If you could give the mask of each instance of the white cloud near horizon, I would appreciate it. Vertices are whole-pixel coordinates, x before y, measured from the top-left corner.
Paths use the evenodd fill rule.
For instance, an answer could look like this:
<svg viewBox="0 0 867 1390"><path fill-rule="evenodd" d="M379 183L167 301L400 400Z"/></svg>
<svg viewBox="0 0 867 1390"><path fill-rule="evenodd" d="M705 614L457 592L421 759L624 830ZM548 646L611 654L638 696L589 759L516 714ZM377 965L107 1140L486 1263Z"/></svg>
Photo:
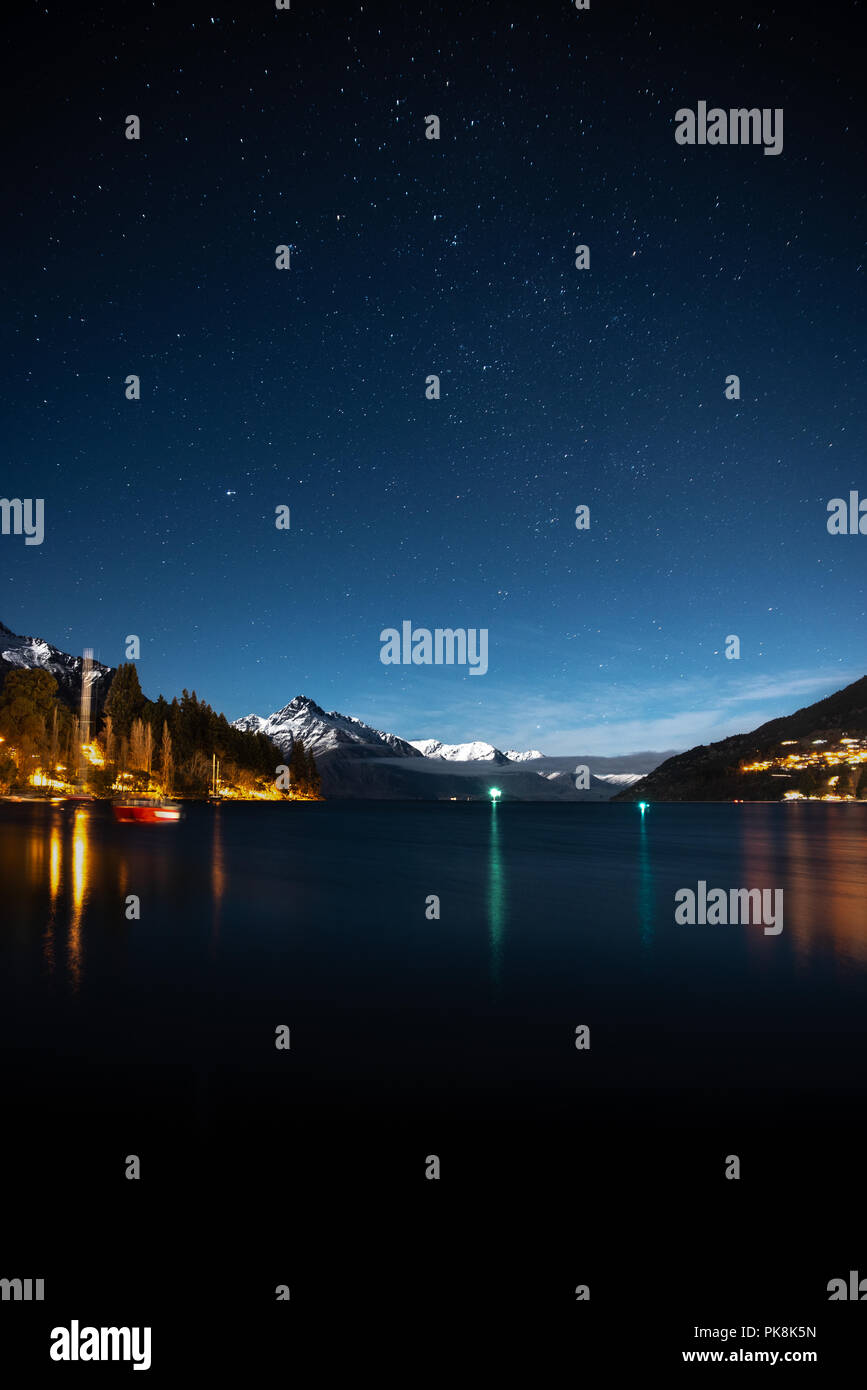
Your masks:
<svg viewBox="0 0 867 1390"><path fill-rule="evenodd" d="M482 739L502 748L538 748L548 755L592 754L614 756L642 751L681 750L750 730L771 719L791 713L860 678L862 671L825 670L817 673L798 670L773 676L757 675L733 680L731 670L719 681L701 677L686 681L669 680L637 686L590 687L571 700L536 694L519 699L499 687L472 699L463 690L456 701L445 700L442 687L421 720L412 718L393 701L372 698L370 723L408 739L434 738L453 743Z"/></svg>

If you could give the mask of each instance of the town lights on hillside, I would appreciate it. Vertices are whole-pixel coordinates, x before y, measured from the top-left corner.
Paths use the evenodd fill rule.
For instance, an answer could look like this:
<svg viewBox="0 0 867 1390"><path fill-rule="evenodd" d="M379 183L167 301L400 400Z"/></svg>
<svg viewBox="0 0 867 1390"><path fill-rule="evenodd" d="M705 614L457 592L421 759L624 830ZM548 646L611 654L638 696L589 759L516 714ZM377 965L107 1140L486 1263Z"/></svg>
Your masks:
<svg viewBox="0 0 867 1390"><path fill-rule="evenodd" d="M493 804L496 805L502 794L499 788L494 787L489 789L489 796Z"/></svg>

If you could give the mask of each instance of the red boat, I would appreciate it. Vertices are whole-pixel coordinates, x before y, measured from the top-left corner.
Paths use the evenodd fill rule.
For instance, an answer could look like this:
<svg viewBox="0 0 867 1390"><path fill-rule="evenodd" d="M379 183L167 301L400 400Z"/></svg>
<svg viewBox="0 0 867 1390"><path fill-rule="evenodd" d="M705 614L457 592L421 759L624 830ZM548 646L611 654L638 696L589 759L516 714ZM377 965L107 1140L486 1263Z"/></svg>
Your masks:
<svg viewBox="0 0 867 1390"><path fill-rule="evenodd" d="M117 821L123 823L152 823L175 822L181 818L181 808L169 802L143 798L127 798L122 801L113 803L113 812Z"/></svg>

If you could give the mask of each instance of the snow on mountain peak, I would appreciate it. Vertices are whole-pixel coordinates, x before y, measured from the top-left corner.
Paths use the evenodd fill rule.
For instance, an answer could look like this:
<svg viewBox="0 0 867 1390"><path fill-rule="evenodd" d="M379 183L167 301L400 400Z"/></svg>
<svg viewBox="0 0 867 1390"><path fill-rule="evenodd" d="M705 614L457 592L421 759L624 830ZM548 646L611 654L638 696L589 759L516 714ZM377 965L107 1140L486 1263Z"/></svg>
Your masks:
<svg viewBox="0 0 867 1390"><path fill-rule="evenodd" d="M424 757L453 761L489 761L500 762L504 760L504 755L491 744L481 741L470 742L454 745L446 744L434 739L411 741L411 746L418 750Z"/></svg>
<svg viewBox="0 0 867 1390"><path fill-rule="evenodd" d="M337 711L326 712L309 697L300 695L293 698L286 706L267 717L252 714L235 721L235 727L263 733L270 738L285 755L289 754L296 739L302 740L306 748L316 755L340 749L377 748L393 756L419 756L402 738L375 729L355 717L343 715Z"/></svg>
<svg viewBox="0 0 867 1390"><path fill-rule="evenodd" d="M507 762L520 762L543 758L543 754L537 750L523 751L510 750L503 752L492 744L482 741L477 741L458 744L445 744L435 739L425 739L410 742L424 757L453 761L491 761L500 764Z"/></svg>
<svg viewBox="0 0 867 1390"><path fill-rule="evenodd" d="M67 700L75 701L79 698L83 665L83 657L66 654L41 638L14 634L5 624L0 623L0 673L11 668L28 669L42 669L54 676L62 693ZM90 683L97 687L97 703L101 697L100 690L107 689L114 671L100 662L94 662Z"/></svg>

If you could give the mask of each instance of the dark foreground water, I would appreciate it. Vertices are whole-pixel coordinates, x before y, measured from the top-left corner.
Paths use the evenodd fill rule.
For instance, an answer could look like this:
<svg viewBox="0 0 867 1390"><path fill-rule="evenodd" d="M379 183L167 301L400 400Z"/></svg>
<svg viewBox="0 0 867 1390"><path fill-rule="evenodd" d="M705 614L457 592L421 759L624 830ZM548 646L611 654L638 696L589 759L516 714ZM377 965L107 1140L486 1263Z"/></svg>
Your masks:
<svg viewBox="0 0 867 1390"><path fill-rule="evenodd" d="M827 1304L826 1282L867 1262L863 1212L867 1068L867 806L810 804L633 807L446 804L191 806L178 826L116 825L107 806L67 810L25 804L0 806L1 979L5 1198L17 1210L7 1245L12 1263L86 1287L97 1302L120 1280L176 1308L196 1290L248 1299L262 1347L277 1339L273 1286L290 1284L292 1316L363 1308L458 1314L483 1305L547 1313L592 1334L574 1287L589 1282L593 1313L617 1307L672 1354L692 1346L692 1322L819 1322L833 1312L827 1357L859 1306ZM783 889L782 931L771 935L761 925L677 925L674 893L702 881L710 887ZM175 1367L191 1354L182 1328L163 1322ZM123 1176L128 1154L142 1159L141 1182ZM728 1155L740 1157L741 1180L725 1180ZM575 1049L576 1028L589 1026L590 1049ZM424 1178L430 1155L440 1158L440 1181ZM274 1048L279 1026L290 1029L290 1049ZM140 919L127 918L129 896L140 899Z"/></svg>

